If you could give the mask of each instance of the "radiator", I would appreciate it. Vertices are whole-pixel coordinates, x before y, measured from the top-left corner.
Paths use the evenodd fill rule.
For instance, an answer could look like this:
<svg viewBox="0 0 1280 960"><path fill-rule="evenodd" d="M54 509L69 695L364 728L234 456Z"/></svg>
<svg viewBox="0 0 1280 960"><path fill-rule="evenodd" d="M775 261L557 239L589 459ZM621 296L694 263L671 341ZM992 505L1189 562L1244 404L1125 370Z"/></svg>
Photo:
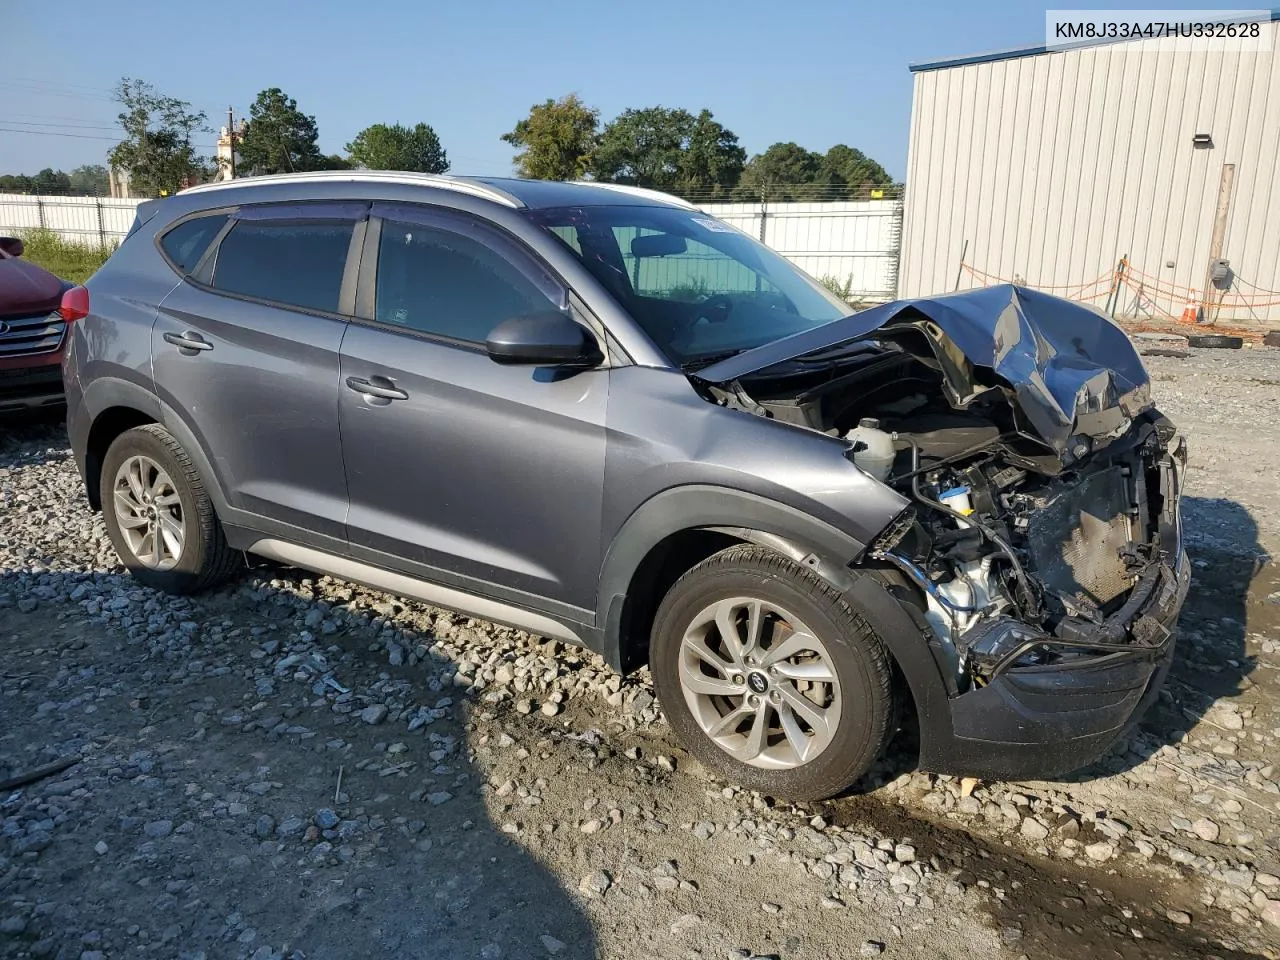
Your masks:
<svg viewBox="0 0 1280 960"><path fill-rule="evenodd" d="M1035 571L1049 589L1070 598L1086 609L1098 609L1125 593L1134 582L1120 553L1131 541L1129 481L1118 466L1092 474L1074 486L1061 490L1042 503L1029 517L1027 540Z"/></svg>

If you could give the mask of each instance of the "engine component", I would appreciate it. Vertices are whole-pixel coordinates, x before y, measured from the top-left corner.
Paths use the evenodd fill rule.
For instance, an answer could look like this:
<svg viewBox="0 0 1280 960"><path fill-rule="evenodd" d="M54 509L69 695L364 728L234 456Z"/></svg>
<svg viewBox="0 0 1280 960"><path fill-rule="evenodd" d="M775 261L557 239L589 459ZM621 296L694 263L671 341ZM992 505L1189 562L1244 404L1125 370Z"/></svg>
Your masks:
<svg viewBox="0 0 1280 960"><path fill-rule="evenodd" d="M1126 559L1132 540L1129 484L1123 467L1115 466L1094 473L1074 484L1044 497L1021 496L1027 509L1026 542L1036 572L1050 589L1080 605L1080 612L1099 616L1103 607L1132 587L1136 579Z"/></svg>
<svg viewBox="0 0 1280 960"><path fill-rule="evenodd" d="M892 435L880 429L880 422L873 418L863 418L856 427L848 431L844 438L853 443L852 456L854 464L871 476L882 482L887 479L892 468L896 454Z"/></svg>
<svg viewBox="0 0 1280 960"><path fill-rule="evenodd" d="M974 512L970 495L972 490L967 486L957 486L939 493L938 500L955 512L963 516L968 516Z"/></svg>

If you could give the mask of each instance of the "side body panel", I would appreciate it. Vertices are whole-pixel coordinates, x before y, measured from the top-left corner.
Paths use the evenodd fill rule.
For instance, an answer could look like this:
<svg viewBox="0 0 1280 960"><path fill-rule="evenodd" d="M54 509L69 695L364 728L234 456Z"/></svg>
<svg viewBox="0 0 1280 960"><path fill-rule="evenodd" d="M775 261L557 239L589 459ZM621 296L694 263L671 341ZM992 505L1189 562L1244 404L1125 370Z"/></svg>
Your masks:
<svg viewBox="0 0 1280 960"><path fill-rule="evenodd" d="M85 283L90 295L90 315L69 325L62 370L72 448L82 473L85 469L85 448L93 419L113 406L129 407L152 417L158 416L151 359L151 331L158 305L181 281L159 256L152 242L156 226L154 221L142 224L112 255L106 264Z"/></svg>
<svg viewBox="0 0 1280 960"><path fill-rule="evenodd" d="M606 544L614 539L635 510L663 490L693 484L724 487L774 501L804 513L844 534L863 548L908 502L858 469L844 454L848 445L840 439L716 405L699 397L683 374L675 370L632 366L614 370L609 407L609 444L603 524Z"/></svg>
<svg viewBox="0 0 1280 960"><path fill-rule="evenodd" d="M260 533L338 553L350 530L352 556L421 577L492 595L576 623L593 645L616 648L610 617L638 562L664 538L690 526L758 529L841 566L854 559L906 502L862 474L844 456L841 442L707 403L680 372L669 368L643 332L563 245L512 209L476 197L428 187L336 181L264 184L173 197L118 253L133 247L169 291L155 336L158 384L145 383L175 435L199 451L233 543L248 546ZM576 294L608 332L616 367L562 377L545 370L499 367L482 354L351 324L343 341L343 321L302 315L307 330L296 327L297 314L220 296L214 311L199 287L179 283L152 244L156 230L195 210L294 200L365 200L436 204L492 222L528 247ZM343 384L347 375L396 377L412 399L377 407ZM214 350L188 357L162 337L191 330L216 343ZM338 410L351 443L345 465L336 445ZM348 526L346 511L348 470L356 492ZM404 523L403 508L430 511Z"/></svg>
<svg viewBox="0 0 1280 960"><path fill-rule="evenodd" d="M623 610L632 576L642 560L666 538L690 529L733 529L735 535L770 545L786 544L786 552L843 588L848 584L845 567L859 558L873 538L908 505L906 500L861 472L846 458L844 442L747 413L716 406L699 397L683 374L674 370L633 366L613 371L608 421L609 433L596 623L602 630L602 654L616 667L630 662L646 638L623 636Z"/></svg>
<svg viewBox="0 0 1280 960"><path fill-rule="evenodd" d="M594 370L563 378L541 368L500 366L480 352L361 325L352 325L342 352L342 377L386 377L407 394L407 400L379 401L344 387L340 403L343 444L351 502L348 529L353 548L361 546L584 609L593 608L604 468L604 422L609 370Z"/></svg>
<svg viewBox="0 0 1280 960"><path fill-rule="evenodd" d="M217 482L231 507L326 536L343 537L347 503L337 417L339 350L346 327L345 321L213 294L184 281L161 304L152 339L157 395L209 455ZM199 335L212 349L192 351L165 340L165 335Z"/></svg>

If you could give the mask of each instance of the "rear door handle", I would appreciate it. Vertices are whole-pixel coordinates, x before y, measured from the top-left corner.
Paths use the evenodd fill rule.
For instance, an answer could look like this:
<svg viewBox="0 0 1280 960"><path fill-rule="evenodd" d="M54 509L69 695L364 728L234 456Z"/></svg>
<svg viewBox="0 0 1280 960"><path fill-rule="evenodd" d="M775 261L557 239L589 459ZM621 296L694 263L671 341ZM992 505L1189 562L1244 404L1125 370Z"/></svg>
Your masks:
<svg viewBox="0 0 1280 960"><path fill-rule="evenodd" d="M165 341L176 346L181 350L198 352L212 350L214 345L202 338L199 334L192 332L180 333L166 332L162 335Z"/></svg>
<svg viewBox="0 0 1280 960"><path fill-rule="evenodd" d="M408 400L408 394L404 391L393 386L390 381L380 377L376 377L372 380L354 377L347 377L345 383L348 388L364 395L386 400Z"/></svg>

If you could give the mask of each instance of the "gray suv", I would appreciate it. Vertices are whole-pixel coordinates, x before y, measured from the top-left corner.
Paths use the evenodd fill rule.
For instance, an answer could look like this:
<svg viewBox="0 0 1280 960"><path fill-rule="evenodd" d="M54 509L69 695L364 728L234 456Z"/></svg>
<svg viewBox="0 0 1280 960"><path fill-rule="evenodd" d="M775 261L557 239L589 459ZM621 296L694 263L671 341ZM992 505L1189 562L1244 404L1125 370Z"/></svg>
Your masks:
<svg viewBox="0 0 1280 960"><path fill-rule="evenodd" d="M588 647L621 671L648 664L669 722L700 761L741 784L781 798L820 798L842 791L868 769L904 718L917 723L922 768L991 777L1054 776L1097 758L1153 700L1173 655L1172 626L1187 590L1178 505L1183 440L1151 404L1147 375L1125 335L1097 311L1008 285L853 313L784 259L737 230L668 195L609 185L346 172L257 178L199 187L141 206L130 236L88 284L87 316L74 322L64 368L70 435L90 504L101 510L120 561L144 584L177 594L213 588L255 554Z"/></svg>

